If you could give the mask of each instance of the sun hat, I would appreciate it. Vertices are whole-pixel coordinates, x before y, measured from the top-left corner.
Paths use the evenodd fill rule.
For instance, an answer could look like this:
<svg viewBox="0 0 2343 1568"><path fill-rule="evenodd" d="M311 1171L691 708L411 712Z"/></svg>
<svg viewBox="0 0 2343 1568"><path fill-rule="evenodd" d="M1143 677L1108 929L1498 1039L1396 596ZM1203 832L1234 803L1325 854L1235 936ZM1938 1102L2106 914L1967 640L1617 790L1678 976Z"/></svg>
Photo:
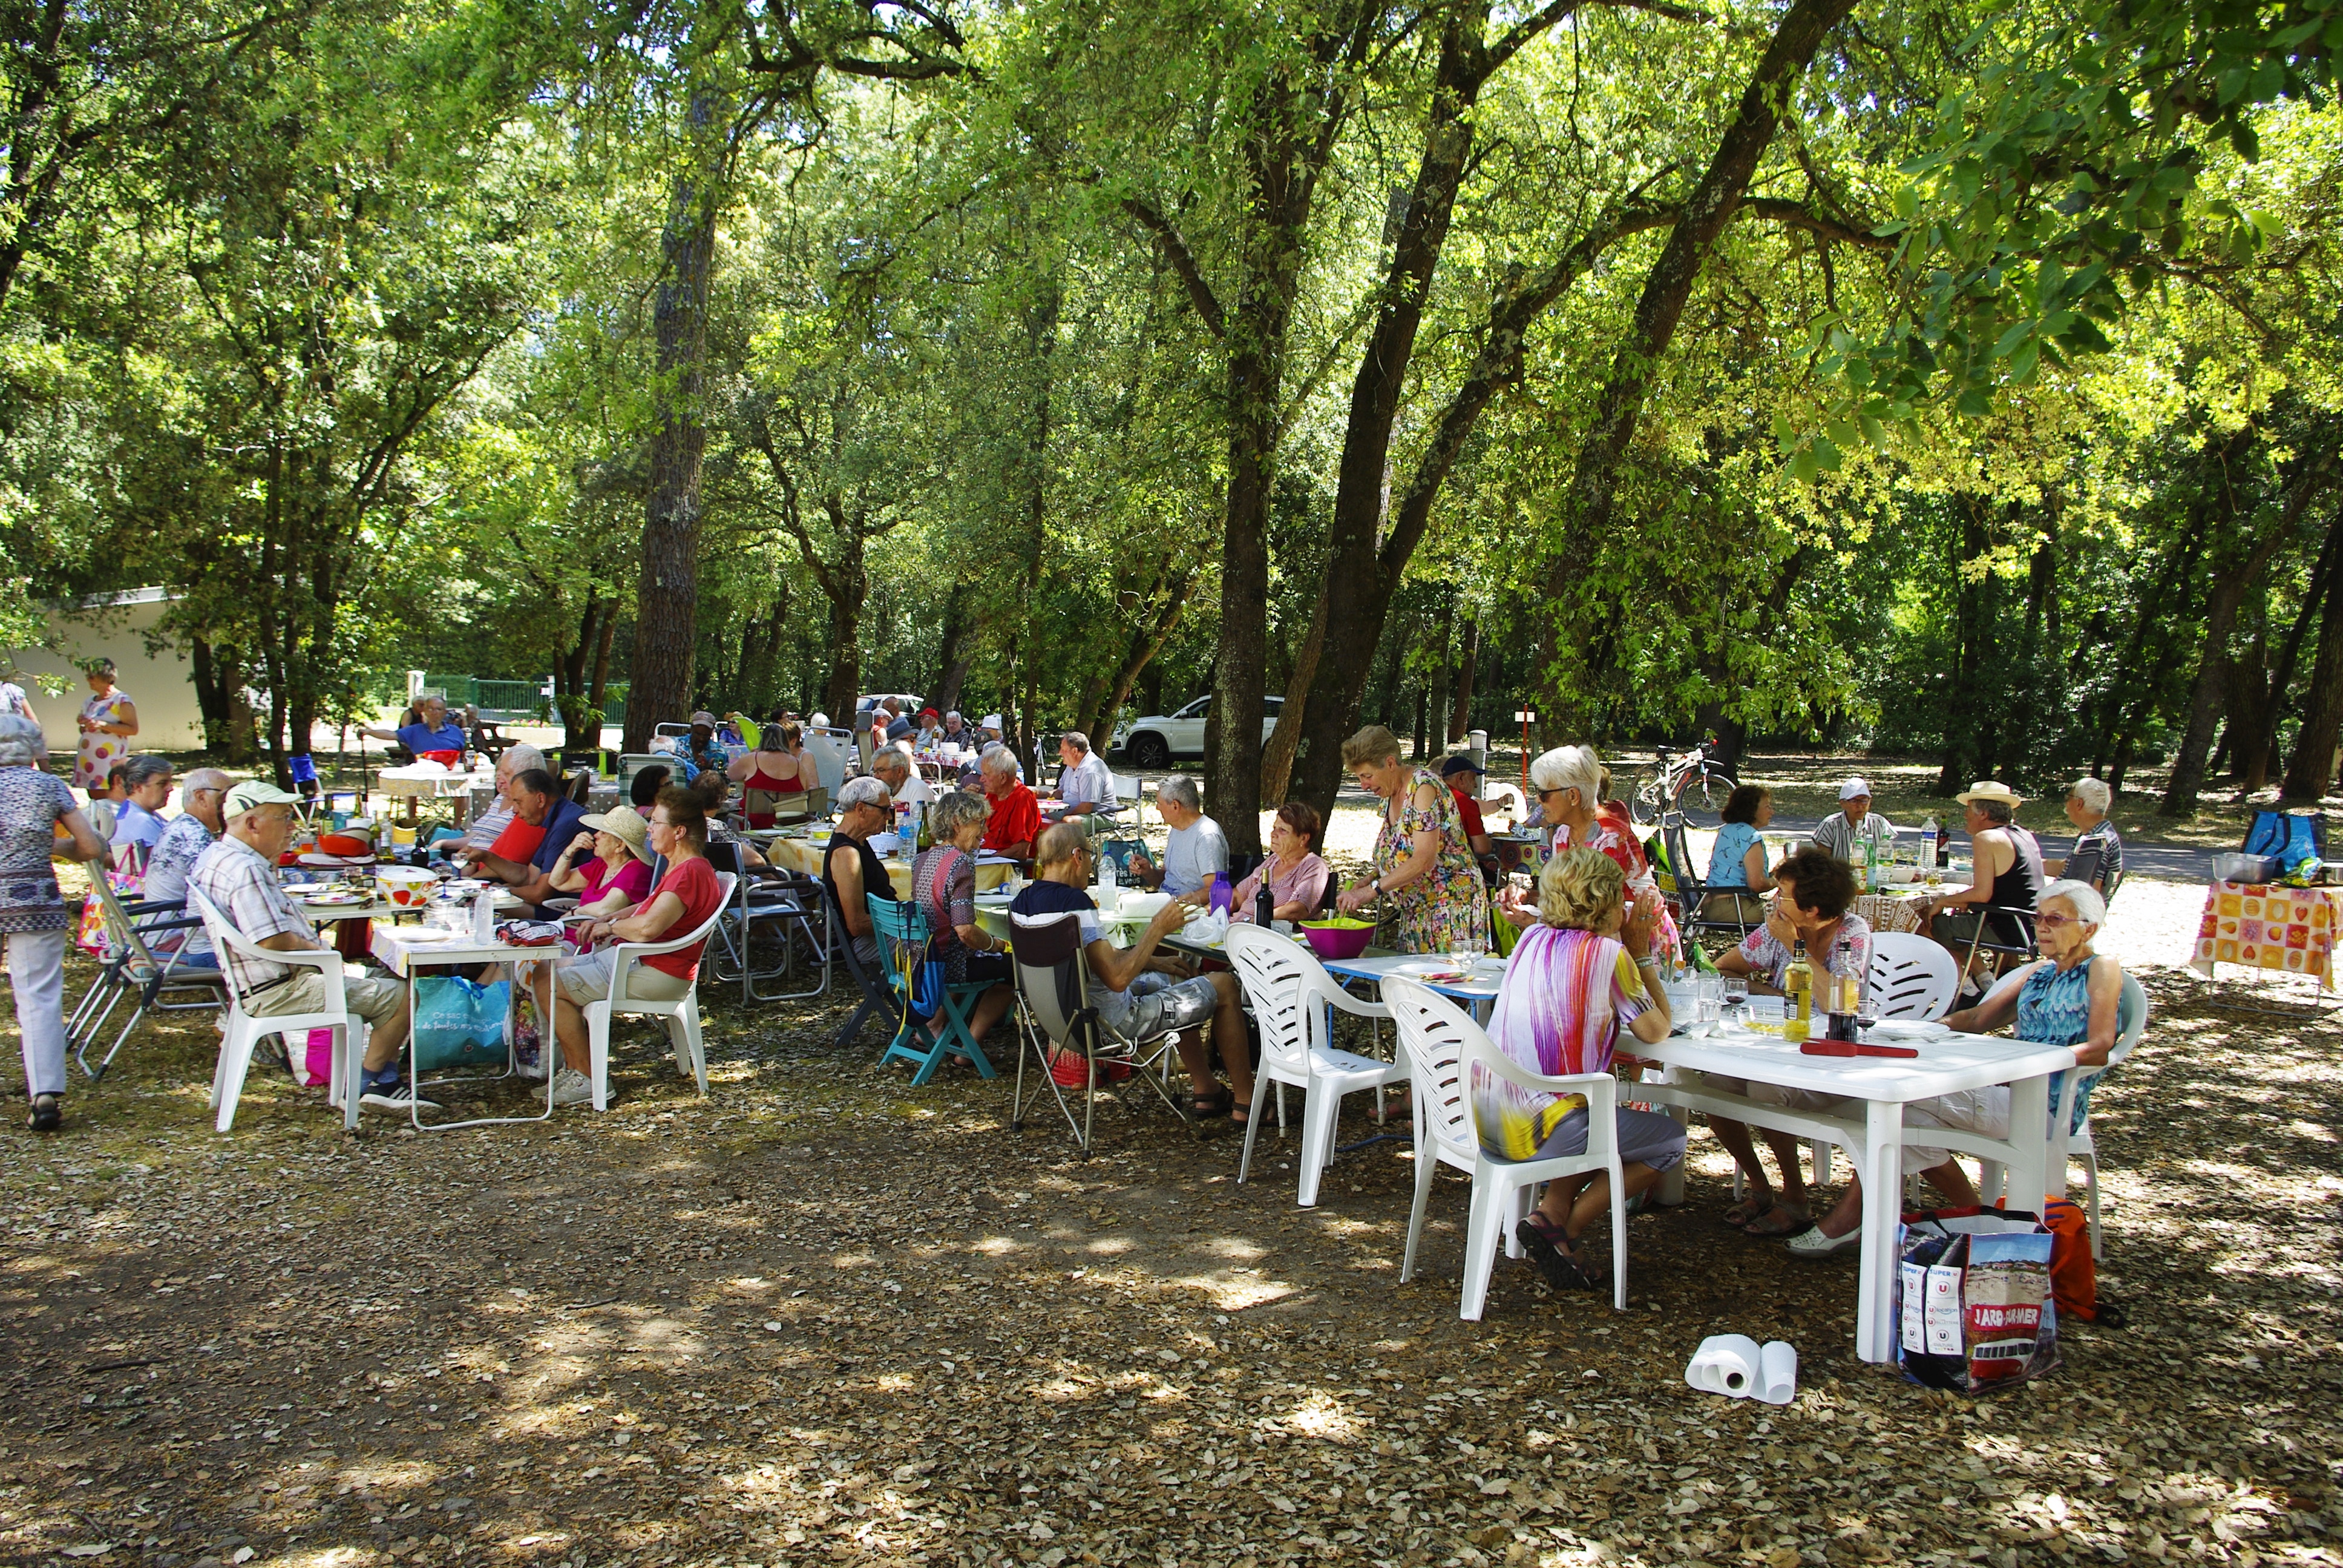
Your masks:
<svg viewBox="0 0 2343 1568"><path fill-rule="evenodd" d="M1859 776L1847 778L1839 788L1838 798L1842 802L1855 798L1871 796L1872 790L1866 780Z"/></svg>
<svg viewBox="0 0 2343 1568"><path fill-rule="evenodd" d="M648 826L644 819L628 806L619 806L608 812L588 815L580 819L580 825L589 830L607 831L623 841L636 859L647 861L652 858L648 846Z"/></svg>
<svg viewBox="0 0 2343 1568"><path fill-rule="evenodd" d="M997 712L984 716L980 721L979 729L1000 731L1004 728L1001 715Z"/></svg>
<svg viewBox="0 0 2343 1568"><path fill-rule="evenodd" d="M270 804L299 805L301 798L265 780L252 779L238 783L229 789L223 801L223 819L229 819L260 806Z"/></svg>
<svg viewBox="0 0 2343 1568"><path fill-rule="evenodd" d="M1997 781L1989 779L1975 782L1968 790L1955 796L1956 801L1966 804L1986 801L1996 802L2014 808L2023 804L2023 799L2007 786Z"/></svg>
<svg viewBox="0 0 2343 1568"><path fill-rule="evenodd" d="M1453 778L1468 774L1485 775L1486 769L1473 762L1469 755L1460 754L1446 759L1440 769L1443 778Z"/></svg>

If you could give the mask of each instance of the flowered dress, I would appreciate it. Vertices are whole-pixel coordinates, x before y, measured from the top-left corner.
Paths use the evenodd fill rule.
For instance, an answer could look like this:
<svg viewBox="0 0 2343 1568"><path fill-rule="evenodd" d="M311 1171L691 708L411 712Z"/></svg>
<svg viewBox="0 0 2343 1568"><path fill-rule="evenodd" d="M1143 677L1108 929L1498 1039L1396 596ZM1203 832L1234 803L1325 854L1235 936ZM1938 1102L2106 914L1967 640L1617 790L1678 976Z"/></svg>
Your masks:
<svg viewBox="0 0 2343 1568"><path fill-rule="evenodd" d="M129 738L94 730L82 733L73 780L75 786L90 791L104 791L110 766L130 755ZM94 723L119 724L126 721L120 710L132 701L117 686L102 694L94 693L83 703L81 716Z"/></svg>
<svg viewBox="0 0 2343 1568"><path fill-rule="evenodd" d="M1620 866L1625 876L1627 890L1633 895L1659 897L1658 883L1634 835L1631 820L1607 802L1596 815L1583 846L1598 849ZM1680 953L1683 943L1671 910L1663 900L1652 943L1654 952ZM1568 827L1557 825L1554 831L1553 847L1558 850L1570 843Z"/></svg>
<svg viewBox="0 0 2343 1568"><path fill-rule="evenodd" d="M1397 802L1396 822L1387 809L1373 858L1378 879L1393 873L1413 858L1414 833L1429 829L1440 832L1440 850L1433 867L1411 883L1383 895L1384 910L1376 932L1376 944L1400 953L1436 953L1467 946L1484 952L1490 948L1490 930L1483 876L1454 815L1453 795L1443 781L1427 769L1416 769ZM1437 797L1435 806L1428 811L1416 808L1415 796L1427 788Z"/></svg>

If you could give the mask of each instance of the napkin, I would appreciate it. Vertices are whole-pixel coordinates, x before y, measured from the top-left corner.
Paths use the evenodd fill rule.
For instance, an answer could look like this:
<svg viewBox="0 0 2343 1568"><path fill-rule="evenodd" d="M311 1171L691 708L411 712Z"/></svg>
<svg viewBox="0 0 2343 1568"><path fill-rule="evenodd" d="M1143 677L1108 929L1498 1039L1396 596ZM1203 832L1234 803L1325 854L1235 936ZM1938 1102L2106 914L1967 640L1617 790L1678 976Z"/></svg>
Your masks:
<svg viewBox="0 0 2343 1568"><path fill-rule="evenodd" d="M1230 922L1228 913L1221 910L1205 910L1193 915L1183 928L1181 934L1186 939L1200 945L1217 946L1224 942Z"/></svg>
<svg viewBox="0 0 2343 1568"><path fill-rule="evenodd" d="M1769 1342L1761 1348L1746 1335L1713 1335L1704 1341L1686 1367L1686 1382L1696 1390L1737 1398L1755 1398L1773 1404L1787 1404L1795 1398L1797 1361L1795 1348L1782 1341Z"/></svg>

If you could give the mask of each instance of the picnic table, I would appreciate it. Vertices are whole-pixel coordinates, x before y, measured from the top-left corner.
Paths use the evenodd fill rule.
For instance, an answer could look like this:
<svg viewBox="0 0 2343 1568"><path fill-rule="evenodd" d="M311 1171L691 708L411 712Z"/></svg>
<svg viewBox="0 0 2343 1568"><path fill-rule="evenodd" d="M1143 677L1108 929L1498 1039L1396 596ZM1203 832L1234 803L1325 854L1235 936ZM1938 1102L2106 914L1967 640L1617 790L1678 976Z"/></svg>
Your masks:
<svg viewBox="0 0 2343 1568"><path fill-rule="evenodd" d="M409 1018L416 1017L417 982L425 970L492 966L508 967L528 961L550 962L565 950L559 946L516 946L500 941L480 944L469 938L427 926L402 926L377 921L370 924L370 951L390 974L407 982ZM549 1029L540 1048L546 1096L543 1112L525 1117L484 1117L448 1121L423 1122L415 1103L421 1086L414 1050L408 1050L409 1121L417 1131L443 1131L479 1125L541 1121L552 1117L555 1046ZM359 1095L352 1091L344 1094L346 1128L357 1126ZM512 1055L513 1030L508 1003L506 1029L508 1060L506 1077L518 1076L518 1062ZM511 1004L517 1004L519 986L516 974ZM508 895L498 899L500 910Z"/></svg>
<svg viewBox="0 0 2343 1568"><path fill-rule="evenodd" d="M1623 1085L1620 1098L1645 1101L1683 1121L1693 1111L1805 1138L1824 1138L1848 1150L1863 1181L1864 1214L1859 1256L1855 1348L1862 1360L1877 1362L1892 1359L1896 1336L1890 1318L1903 1188L1904 1107L1908 1103L1952 1092L2006 1083L2011 1086L2010 1133L1993 1154L2006 1165L2013 1207L2025 1207L2043 1194L2064 1193L2065 1139L2049 1136L2048 1074L2075 1066L2074 1050L1998 1037L1952 1032L1907 1041L1919 1054L1913 1058L1809 1056L1783 1038L1727 1024L1699 1026L1704 1032L1674 1034L1659 1043L1623 1042L1623 1049L1669 1070L1666 1080ZM1710 1074L1814 1091L1838 1102L1828 1110L1805 1111L1733 1094L1692 1076ZM1914 1129L1912 1141L1933 1143L1932 1130ZM1671 1173L1673 1195L1681 1194L1681 1173Z"/></svg>

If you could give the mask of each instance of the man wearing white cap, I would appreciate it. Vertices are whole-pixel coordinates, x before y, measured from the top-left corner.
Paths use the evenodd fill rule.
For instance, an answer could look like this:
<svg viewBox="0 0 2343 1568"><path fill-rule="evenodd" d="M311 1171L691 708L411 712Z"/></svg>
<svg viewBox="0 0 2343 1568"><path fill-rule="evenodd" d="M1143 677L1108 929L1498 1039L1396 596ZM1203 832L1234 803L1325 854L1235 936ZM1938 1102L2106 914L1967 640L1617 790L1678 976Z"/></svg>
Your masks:
<svg viewBox="0 0 2343 1568"><path fill-rule="evenodd" d="M187 877L235 930L263 950L300 952L329 950L288 899L277 877L276 865L294 838L297 797L262 780L236 784L223 799L224 831L196 860ZM398 981L344 972L345 1007L369 1024L360 1103L367 1109L406 1114L410 1094L397 1066L409 1030L407 988ZM219 956L243 992L246 1014L256 1018L321 1010L327 1000L323 973L314 967L285 965L223 950ZM436 1109L429 1101L416 1101L423 1109Z"/></svg>
<svg viewBox="0 0 2343 1568"><path fill-rule="evenodd" d="M1886 818L1871 810L1872 792L1866 779L1853 776L1843 782L1839 789L1840 810L1825 819L1812 834L1812 842L1839 859L1852 863L1858 859L1865 842L1877 847L1883 856L1893 848L1896 829Z"/></svg>

